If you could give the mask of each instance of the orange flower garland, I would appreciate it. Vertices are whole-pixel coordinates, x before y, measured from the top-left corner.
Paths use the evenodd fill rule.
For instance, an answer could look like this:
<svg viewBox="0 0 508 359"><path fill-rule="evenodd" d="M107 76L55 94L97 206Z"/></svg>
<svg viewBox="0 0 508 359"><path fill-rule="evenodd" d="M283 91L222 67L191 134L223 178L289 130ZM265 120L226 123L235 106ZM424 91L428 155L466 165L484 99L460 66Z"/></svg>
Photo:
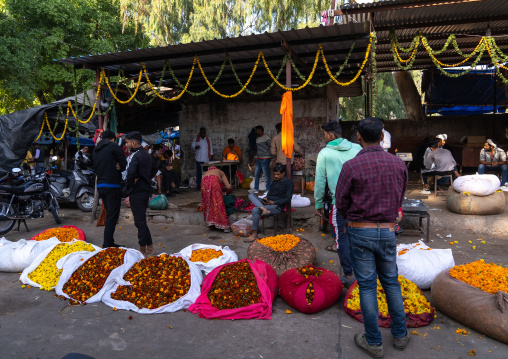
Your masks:
<svg viewBox="0 0 508 359"><path fill-rule="evenodd" d="M205 248L203 249L199 249L192 251L191 258L190 256L190 261L195 262L202 262L206 263L213 259L221 257L223 254L223 252L219 250L219 251L215 250L211 248Z"/></svg>
<svg viewBox="0 0 508 359"><path fill-rule="evenodd" d="M128 286L119 286L116 291L111 296L113 299L131 302L139 308L155 309L174 302L186 294L190 290L191 276L188 264L183 258L162 254L158 256L145 258L138 262L122 277L132 285Z"/></svg>
<svg viewBox="0 0 508 359"><path fill-rule="evenodd" d="M248 306L259 302L261 298L261 294L258 288L256 278L249 264L245 262L235 262L235 263L224 266L217 275L208 294L208 298L212 306L219 309L234 309Z"/></svg>
<svg viewBox="0 0 508 359"><path fill-rule="evenodd" d="M283 234L285 235L280 235L262 238L257 240L258 242L275 250L279 252L285 252L290 250L296 246L300 242L300 238L293 235L287 234Z"/></svg>
<svg viewBox="0 0 508 359"><path fill-rule="evenodd" d="M38 241L46 240L53 237L57 237L60 242L69 242L75 239L78 239L79 235L78 231L74 228L51 228L41 233L32 239Z"/></svg>
<svg viewBox="0 0 508 359"><path fill-rule="evenodd" d="M502 267L492 263L487 263L482 259L477 261L470 263L453 267L449 272L451 276L472 286L480 289L491 294L495 294L499 291L508 292L508 268Z"/></svg>
<svg viewBox="0 0 508 359"><path fill-rule="evenodd" d="M297 272L301 275L307 278L311 276L313 276L317 278L321 276L323 272L322 270L317 269L312 266L308 266L310 267L302 267L297 269ZM314 299L314 292L315 294L313 283L309 283L308 287L306 291L306 297L307 305L311 305Z"/></svg>
<svg viewBox="0 0 508 359"><path fill-rule="evenodd" d="M116 268L123 264L126 251L125 249L111 247L99 252L99 253L89 259L75 271L64 285L62 289L71 299L71 304L79 304L86 301L98 293L102 288L111 272Z"/></svg>

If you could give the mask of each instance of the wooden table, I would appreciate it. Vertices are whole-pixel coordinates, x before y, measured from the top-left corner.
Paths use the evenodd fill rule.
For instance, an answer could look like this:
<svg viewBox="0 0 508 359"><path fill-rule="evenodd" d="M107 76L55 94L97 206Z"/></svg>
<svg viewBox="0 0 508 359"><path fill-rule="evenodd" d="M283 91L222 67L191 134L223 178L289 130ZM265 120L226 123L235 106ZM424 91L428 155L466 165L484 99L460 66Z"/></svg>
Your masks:
<svg viewBox="0 0 508 359"><path fill-rule="evenodd" d="M214 166L222 170L223 167L229 167L229 182L233 189L233 183L232 179L234 179L234 185L235 189L238 188L238 184L236 174L232 174L232 166L234 165L238 165L240 161L225 161L227 162L209 163L209 162L201 164L201 170L203 175L205 171L205 166L206 168Z"/></svg>

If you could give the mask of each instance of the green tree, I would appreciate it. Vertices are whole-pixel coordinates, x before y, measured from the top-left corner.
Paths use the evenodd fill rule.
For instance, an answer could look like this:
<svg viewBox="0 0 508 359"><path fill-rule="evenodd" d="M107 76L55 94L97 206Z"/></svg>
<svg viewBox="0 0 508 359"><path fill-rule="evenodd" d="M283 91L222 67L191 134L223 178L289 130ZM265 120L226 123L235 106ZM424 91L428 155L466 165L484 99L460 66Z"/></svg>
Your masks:
<svg viewBox="0 0 508 359"><path fill-rule="evenodd" d="M0 96L10 99L8 109L4 104L0 109L3 113L13 111L23 106L32 105L35 101L46 103L73 95L77 91L90 88L90 84L95 78L95 73L89 70L75 70L70 66L61 64L53 60L74 56L119 51L129 48L141 47L145 45L143 33L135 34L135 29L129 25L122 27L119 0L1 0L0 23Z"/></svg>
<svg viewBox="0 0 508 359"><path fill-rule="evenodd" d="M321 0L314 1L310 0L209 0L205 1L189 0L121 0L122 16L125 24L132 23L150 36L152 45L164 45L185 42L207 40L215 38L232 37L265 31L283 30L319 25L321 11L329 7L328 2Z"/></svg>

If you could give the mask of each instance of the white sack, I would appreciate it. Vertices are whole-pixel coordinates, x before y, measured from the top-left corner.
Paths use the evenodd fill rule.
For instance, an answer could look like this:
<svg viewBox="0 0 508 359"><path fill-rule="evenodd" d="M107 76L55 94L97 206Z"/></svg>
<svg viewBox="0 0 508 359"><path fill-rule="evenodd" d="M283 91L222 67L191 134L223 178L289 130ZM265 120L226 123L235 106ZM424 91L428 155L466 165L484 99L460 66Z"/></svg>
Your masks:
<svg viewBox="0 0 508 359"><path fill-rule="evenodd" d="M21 272L33 262L37 256L50 247L61 242L55 237L42 241L28 240L22 239L16 242L12 242L2 237L0 240L0 272Z"/></svg>
<svg viewBox="0 0 508 359"><path fill-rule="evenodd" d="M491 194L499 190L501 184L499 178L494 175L480 175L472 175L462 176L455 179L453 183L453 187L456 191L461 193L466 192L478 196L486 196Z"/></svg>
<svg viewBox="0 0 508 359"><path fill-rule="evenodd" d="M94 248L94 252L83 251L79 251L71 253L57 261L56 265L58 269L62 269L62 266L65 262L64 258L71 255L83 254L94 253L102 249L90 243L74 240L70 242L61 242L59 241L46 249L46 250L39 254L31 264L31 265L24 269L20 277L20 281L24 284L39 288L43 287L41 285L33 281L27 276L32 272L38 267L47 256L54 248L56 246L60 244L66 245L70 245L79 242L89 244Z"/></svg>
<svg viewBox="0 0 508 359"><path fill-rule="evenodd" d="M261 191L266 191L266 179L263 177L262 177L259 182L259 186L258 190ZM255 189L255 178L250 184L250 189L253 190Z"/></svg>
<svg viewBox="0 0 508 359"><path fill-rule="evenodd" d="M439 273L443 271L454 267L455 264L451 249L436 249L424 250L428 248L420 239L419 243L409 244L403 244L397 245L397 256L396 260L398 268L398 274L403 276L416 284L421 289L427 289L431 288L432 283ZM399 255L399 252L408 249L406 253Z"/></svg>
<svg viewBox="0 0 508 359"><path fill-rule="evenodd" d="M108 289L102 297L102 301L107 305L111 307L115 307L118 309L130 310L142 314L154 314L170 312L175 312L179 310L187 308L194 303L199 296L201 291L201 285L203 278L200 269L192 262L186 260L189 267L191 278L190 288L187 294L186 294L174 302L155 309L139 308L131 302L112 299L110 294L115 293L119 285L130 285L130 282L124 280L123 277L117 274L113 277L113 275L109 275L112 281ZM173 254L171 256L182 257L180 254Z"/></svg>
<svg viewBox="0 0 508 359"><path fill-rule="evenodd" d="M198 244L193 244L186 247L179 252L183 258L189 261L192 255L192 251L200 249L213 249L218 251L222 251L223 255L217 258L215 258L207 262L192 262L201 270L205 272L205 275L209 273L218 266L229 263L233 262L238 261L238 257L234 251L233 251L227 246L224 247L220 246L202 244L196 243Z"/></svg>
<svg viewBox="0 0 508 359"><path fill-rule="evenodd" d="M60 259L57 263L57 267L63 268L63 270L55 290L56 294L71 299L63 290L63 287L75 271L89 259L93 257L105 249L94 252L83 252L83 251L72 253ZM125 248L126 252L124 256L124 260L123 264L112 270L101 289L98 293L86 300L87 304L93 303L101 301L103 295L110 286L116 275L122 277L136 262L144 258L143 254L137 250Z"/></svg>
<svg viewBox="0 0 508 359"><path fill-rule="evenodd" d="M310 199L306 197L302 197L302 196L298 194L299 195L294 195L292 196L291 205L292 207L297 208L307 207L311 205L311 201Z"/></svg>

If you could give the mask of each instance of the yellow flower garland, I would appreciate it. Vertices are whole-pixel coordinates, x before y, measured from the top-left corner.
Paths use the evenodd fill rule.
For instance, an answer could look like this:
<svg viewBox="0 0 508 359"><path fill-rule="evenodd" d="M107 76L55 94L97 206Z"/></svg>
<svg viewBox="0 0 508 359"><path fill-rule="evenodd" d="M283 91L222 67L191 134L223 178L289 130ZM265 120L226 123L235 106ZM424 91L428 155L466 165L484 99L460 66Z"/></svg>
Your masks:
<svg viewBox="0 0 508 359"><path fill-rule="evenodd" d="M476 47L474 51L471 54L471 56L458 63L454 64L445 64L440 61L433 55L429 45L428 44L426 37L422 37L422 42L424 46L430 57L434 59L438 64L444 67L456 67L461 65L468 61L478 50L482 43L484 42L485 38L483 37Z"/></svg>
<svg viewBox="0 0 508 359"><path fill-rule="evenodd" d="M406 60L402 59L399 54L397 45L396 45L395 41L392 41L393 47L398 58L400 62L406 63L411 61L413 57L414 57L420 42L421 36L420 36L413 49L411 56Z"/></svg>
<svg viewBox="0 0 508 359"><path fill-rule="evenodd" d="M133 100L137 93L139 89L143 72L144 71L140 70L138 78L138 81L134 92L130 98L128 100L124 101L120 100L112 89L110 85L109 81L105 73L105 69L103 67L101 70L101 77L103 76L112 96L116 99L115 100L121 104L126 104ZM95 109L95 104L94 107Z"/></svg>
<svg viewBox="0 0 508 359"><path fill-rule="evenodd" d="M147 74L146 69L144 64L142 64L144 75L150 87L159 98L166 101L174 101L178 99L186 92L194 72L196 61L199 61L196 54L194 58L191 70L188 79L184 88L178 95L172 98L166 98L160 95L156 90L152 84Z"/></svg>
<svg viewBox="0 0 508 359"><path fill-rule="evenodd" d="M321 54L325 68L328 74L333 81L337 84L341 86L348 86L355 82L361 74L364 68L369 56L371 47L372 47L373 35L371 34L369 43L364 60L359 70L355 76L351 81L344 83L338 81L333 75L326 61L323 50L321 48Z"/></svg>

